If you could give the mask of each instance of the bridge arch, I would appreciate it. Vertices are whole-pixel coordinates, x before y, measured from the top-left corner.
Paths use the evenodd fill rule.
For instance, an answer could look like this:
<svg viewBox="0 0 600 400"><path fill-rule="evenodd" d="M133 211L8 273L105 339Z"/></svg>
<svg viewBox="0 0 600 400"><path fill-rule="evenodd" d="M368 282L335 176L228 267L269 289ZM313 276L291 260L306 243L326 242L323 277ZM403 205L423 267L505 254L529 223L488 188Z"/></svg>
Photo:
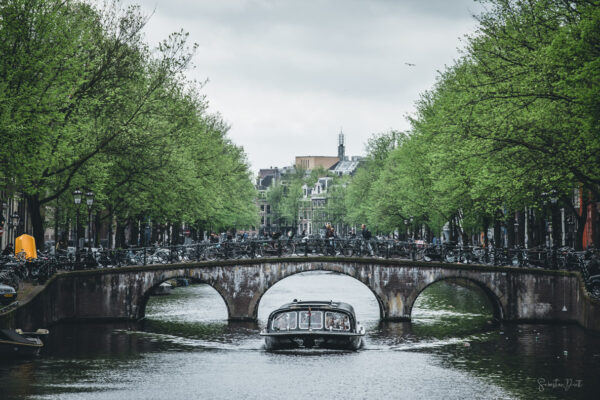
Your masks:
<svg viewBox="0 0 600 400"><path fill-rule="evenodd" d="M319 265L312 269L306 270L293 271L287 274L282 275L273 280L259 292L256 295L252 300L251 307L251 312L255 319L257 318L259 306L262 299L267 292L277 284L291 277L310 272L319 271L332 272L335 274L343 276L347 276L360 283L369 290L376 300L378 305L380 318L382 319L386 317L386 307L384 302L379 293L376 292L370 285L355 274L346 272L338 265L332 264L319 263ZM314 299L317 300L330 300L328 299ZM331 299L334 300L344 300L342 299ZM307 301L312 299L303 299Z"/></svg>
<svg viewBox="0 0 600 400"><path fill-rule="evenodd" d="M479 280L471 278L458 276L447 276L443 277L439 277L431 281L421 285L407 297L407 304L409 311L409 317L411 316L413 307L417 299L421 294L424 291L432 285L442 282L449 282L469 285L473 285L480 289L488 300L492 307L494 319L498 320L502 320L505 318L506 312L499 297L494 292L487 284Z"/></svg>
<svg viewBox="0 0 600 400"><path fill-rule="evenodd" d="M266 292L279 282L291 276L308 271L328 271L348 276L364 284L376 298L382 319L397 320L409 320L415 300L426 287L440 280L465 280L479 286L490 300L496 319L507 319L507 305L501 302L506 300L506 284L498 285L497 274L482 273L476 270L451 268L438 266L428 267L409 265L401 265L372 260L372 262L355 262L347 260L318 260L264 260L235 264L223 263L219 265L204 264L180 268L165 269L152 267L152 271L146 271L141 290L132 297L136 297L134 315L139 319L144 317L146 305L152 288L169 279L184 277L196 282L207 284L217 291L225 303L229 320L257 320L260 301Z"/></svg>
<svg viewBox="0 0 600 400"><path fill-rule="evenodd" d="M194 284L206 284L216 291L226 306L228 319L231 317L232 313L230 302L228 300L229 296L225 289L211 279L205 279L199 278L191 274L186 274L179 271L171 276L160 275L155 277L152 281L152 283L145 288L143 294L139 298L139 302L137 306L137 312L136 319L144 319L147 305L152 293L152 291L159 287L164 282L174 279L188 279Z"/></svg>

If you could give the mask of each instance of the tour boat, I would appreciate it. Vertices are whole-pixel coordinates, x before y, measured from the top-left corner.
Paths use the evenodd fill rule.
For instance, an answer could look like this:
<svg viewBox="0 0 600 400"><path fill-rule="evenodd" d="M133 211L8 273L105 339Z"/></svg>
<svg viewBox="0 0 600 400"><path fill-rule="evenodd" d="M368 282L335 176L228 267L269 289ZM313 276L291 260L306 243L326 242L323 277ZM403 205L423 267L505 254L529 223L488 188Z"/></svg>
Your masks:
<svg viewBox="0 0 600 400"><path fill-rule="evenodd" d="M316 347L320 348L357 350L361 345L365 330L356 319L353 307L348 303L329 301L295 301L282 306L269 315L267 327L259 334L265 337L265 346L267 350L274 350L304 347L309 348Z"/></svg>
<svg viewBox="0 0 600 400"><path fill-rule="evenodd" d="M39 336L48 334L48 330L44 329L39 329L34 332L23 332L19 329L0 329L0 356L33 356L38 355L44 343L39 338Z"/></svg>

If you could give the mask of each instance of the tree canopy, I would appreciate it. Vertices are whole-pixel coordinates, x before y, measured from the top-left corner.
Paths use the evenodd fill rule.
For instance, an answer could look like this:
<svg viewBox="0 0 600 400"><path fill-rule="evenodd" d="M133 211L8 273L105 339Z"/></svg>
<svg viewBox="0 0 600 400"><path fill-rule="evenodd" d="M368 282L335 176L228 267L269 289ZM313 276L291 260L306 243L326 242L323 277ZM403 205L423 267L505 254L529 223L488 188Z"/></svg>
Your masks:
<svg viewBox="0 0 600 400"><path fill-rule="evenodd" d="M186 78L185 72L190 65L196 45L189 45L185 32L175 32L153 49L144 40L142 31L148 20L136 5L122 8L117 1L101 8L88 1L36 0L0 1L0 148L0 186L9 192L21 192L27 200L37 241L42 242L48 205L59 203L68 207L72 190L79 187L96 192L96 208L107 211L105 216L122 221L144 215L158 221L183 222L221 227L254 224L257 219L254 190L244 152L227 138L228 127L219 116L207 113L207 101L201 93L202 85Z"/></svg>
<svg viewBox="0 0 600 400"><path fill-rule="evenodd" d="M581 188L585 202L600 199L600 95L600 3L595 0L492 0L484 1L487 11L478 17L479 27L476 33L467 38L460 59L440 73L436 85L417 101L417 113L410 119L412 127L387 154L382 162L377 163L379 152L370 145L366 166L356 173L347 193L352 205L348 218L352 221L368 220L371 225L390 231L411 217L437 232L447 222L454 222L460 233L483 230L491 220L503 223L525 208L544 214L551 197L558 197L560 206L570 208L580 219L579 239L585 224L586 213L577 214L572 199L573 190ZM381 136L374 136L373 141L381 140Z"/></svg>

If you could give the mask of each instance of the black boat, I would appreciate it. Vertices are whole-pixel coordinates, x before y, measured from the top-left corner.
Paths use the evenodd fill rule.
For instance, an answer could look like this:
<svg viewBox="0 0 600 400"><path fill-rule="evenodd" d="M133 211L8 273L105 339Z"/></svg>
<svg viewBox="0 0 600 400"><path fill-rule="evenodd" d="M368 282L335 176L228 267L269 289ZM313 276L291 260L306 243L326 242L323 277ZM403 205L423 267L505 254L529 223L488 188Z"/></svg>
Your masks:
<svg viewBox="0 0 600 400"><path fill-rule="evenodd" d="M39 336L48 334L48 331L44 329L39 329L35 332L23 332L19 329L0 329L0 356L6 357L10 356L14 357L31 356L38 355L44 343L39 339Z"/></svg>
<svg viewBox="0 0 600 400"><path fill-rule="evenodd" d="M290 349L303 347L308 348L318 347L319 348L357 350L362 344L362 338L365 334L365 330L356 319L353 307L348 303L328 301L295 301L282 306L269 315L267 327L259 334L265 337L265 346L267 350Z"/></svg>

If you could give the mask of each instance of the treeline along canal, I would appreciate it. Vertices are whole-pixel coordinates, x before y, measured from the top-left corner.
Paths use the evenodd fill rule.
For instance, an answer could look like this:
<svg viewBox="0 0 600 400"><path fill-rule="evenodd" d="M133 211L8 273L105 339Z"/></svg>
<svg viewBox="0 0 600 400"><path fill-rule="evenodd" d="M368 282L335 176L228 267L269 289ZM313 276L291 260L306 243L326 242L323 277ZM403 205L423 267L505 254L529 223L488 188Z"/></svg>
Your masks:
<svg viewBox="0 0 600 400"><path fill-rule="evenodd" d="M377 300L367 287L349 277L327 272L312 272L292 276L278 283L265 294L259 306L259 323L228 323L225 304L215 290L205 284L176 288L169 296L153 297L148 304L145 321L134 324L63 324L53 327L42 356L31 360L0 361L0 398L5 399L289 399L312 398L335 399L397 398L410 399L522 399L595 398L600 392L600 338L574 325L498 324L492 320L492 308L484 294L476 288L462 283L440 282L430 286L419 297L413 309L411 322L380 322ZM271 353L265 351L259 331L272 310L295 298L345 301L354 305L360 321L368 329L364 347L357 352L306 350Z"/></svg>

